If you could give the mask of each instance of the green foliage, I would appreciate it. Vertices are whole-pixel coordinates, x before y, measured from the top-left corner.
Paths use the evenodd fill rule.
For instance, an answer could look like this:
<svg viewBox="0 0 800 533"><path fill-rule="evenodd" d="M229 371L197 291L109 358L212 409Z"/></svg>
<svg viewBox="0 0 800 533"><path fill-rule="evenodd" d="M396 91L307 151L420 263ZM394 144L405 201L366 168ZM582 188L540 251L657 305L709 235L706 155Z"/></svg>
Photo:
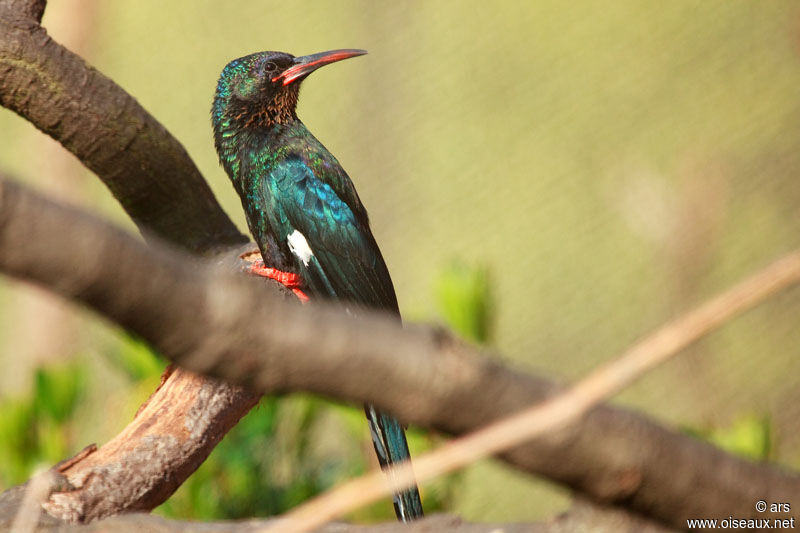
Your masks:
<svg viewBox="0 0 800 533"><path fill-rule="evenodd" d="M755 460L769 460L773 455L772 423L768 416L758 416L750 414L739 417L730 426L700 430L687 429L686 432L692 435L706 440L731 453Z"/></svg>
<svg viewBox="0 0 800 533"><path fill-rule="evenodd" d="M438 308L448 326L468 340L482 344L488 343L491 336L492 320L492 309L488 267L484 266L471 267L460 261L452 261L449 265L441 270L436 280L434 289Z"/></svg>
<svg viewBox="0 0 800 533"><path fill-rule="evenodd" d="M264 398L222 441L203 464L157 512L165 516L204 520L274 515L285 511L341 482L377 466L362 409L304 395L296 395L288 398ZM74 452L73 417L86 389L86 378L90 370L84 361L37 369L30 396L3 400L0 404L0 483L6 486L24 481L39 463L53 464ZM455 263L441 271L436 287L440 311L448 325L466 338L476 342L485 342L490 338L491 310L487 269ZM108 359L131 381L131 398L139 395L141 386L156 382L167 363L138 338L124 337ZM456 473L421 487L426 511L432 513L450 508L460 475ZM384 501L355 512L350 518L360 521L386 521L394 517L391 504ZM418 455L438 444L438 439L421 430L411 428L407 433L412 455Z"/></svg>
<svg viewBox="0 0 800 533"><path fill-rule="evenodd" d="M111 352L111 361L131 379L135 381L139 381L148 379L159 376L167 365L167 361L151 349L147 344L137 337L127 336L124 342L120 343L119 351Z"/></svg>
<svg viewBox="0 0 800 533"><path fill-rule="evenodd" d="M278 514L323 491L339 480L364 470L359 457L345 457L335 464L315 457L315 439L319 438L318 421L330 408L329 402L305 396L290 398L265 398L229 432L208 458L171 498L155 511L163 516L202 520L229 519ZM146 383L158 378L166 362L139 339L127 337L111 361L135 383Z"/></svg>
<svg viewBox="0 0 800 533"><path fill-rule="evenodd" d="M329 403L312 397L299 396L291 398L266 398L253 410L227 435L197 472L157 511L164 515L196 519L239 518L251 516L267 516L283 512L331 487L335 482L363 471L363 464L359 456L341 457L335 461L319 456L316 449L317 439L324 438L319 427L320 418L331 411Z"/></svg>
<svg viewBox="0 0 800 533"><path fill-rule="evenodd" d="M274 515L285 511L333 486L336 482L363 473L367 464L358 442L366 440L366 424L362 410L303 395L287 398L265 398L229 432L208 458L171 498L155 511L160 515L200 520L227 519ZM164 366L163 360L146 345L137 339L128 337L114 355L113 362L134 382L145 383L158 377ZM346 440L354 444L342 454L320 453L320 447L325 447L328 438L326 421L344 431ZM393 516L391 505L384 505L369 516L383 521Z"/></svg>
<svg viewBox="0 0 800 533"><path fill-rule="evenodd" d="M0 484L5 487L22 482L27 478L38 458L34 451L32 443L34 434L31 430L33 415L32 402L18 399L4 399L0 405Z"/></svg>
<svg viewBox="0 0 800 533"><path fill-rule="evenodd" d="M69 364L37 369L34 376L33 408L36 417L42 419L49 419L58 423L64 423L74 411L85 384L86 369L82 363Z"/></svg>
<svg viewBox="0 0 800 533"><path fill-rule="evenodd" d="M35 372L32 389L29 394L16 398L7 398L0 400L0 485L5 487L25 481L39 464L53 464L68 456L73 446L70 422L86 389L87 370L84 362L77 361L68 363L39 368Z"/></svg>

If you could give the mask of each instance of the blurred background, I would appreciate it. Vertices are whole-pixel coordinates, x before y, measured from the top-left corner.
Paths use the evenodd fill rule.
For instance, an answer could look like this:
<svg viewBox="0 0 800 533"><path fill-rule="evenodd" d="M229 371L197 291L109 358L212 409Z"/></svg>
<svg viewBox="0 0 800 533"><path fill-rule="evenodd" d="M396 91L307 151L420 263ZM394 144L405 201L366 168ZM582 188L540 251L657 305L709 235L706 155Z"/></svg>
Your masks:
<svg viewBox="0 0 800 533"><path fill-rule="evenodd" d="M654 328L800 245L800 8L796 1L705 0L646 3L632 0L536 3L313 1L276 2L175 0L171 2L61 0L48 6L43 22L49 33L127 90L184 144L230 216L245 230L240 203L215 157L208 113L218 74L228 60L260 50L280 50L300 55L336 48L366 48L371 54L319 71L304 84L298 115L347 169L371 215L373 229L393 276L405 320L445 323L473 342L488 344L511 365L567 383L614 356ZM157 383L163 363L144 346L90 313L23 284L0 278L0 490L25 479L37 465L53 463L94 441L102 443L122 429ZM800 468L800 387L800 290L786 292L723 327L619 396L615 402L641 411L667 425L750 457ZM347 477L375 467L362 411L305 396L266 400L231 433L198 472L158 512L185 518L254 516L279 512ZM567 491L486 460L462 472L422 487L427 509L454 512L473 520L536 520L552 516L570 506ZM134 232L134 227L101 183L58 145L11 112L0 109L0 167L42 191L93 211ZM351 516L359 520L390 519L391 505L385 502ZM415 430L410 438L415 453L436 445L441 437Z"/></svg>

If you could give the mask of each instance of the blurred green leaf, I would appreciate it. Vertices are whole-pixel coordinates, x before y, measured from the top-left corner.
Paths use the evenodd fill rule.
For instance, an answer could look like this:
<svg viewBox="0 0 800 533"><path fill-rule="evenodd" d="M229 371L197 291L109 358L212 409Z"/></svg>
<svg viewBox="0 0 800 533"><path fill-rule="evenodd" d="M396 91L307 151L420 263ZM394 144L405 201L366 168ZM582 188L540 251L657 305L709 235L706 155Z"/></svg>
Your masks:
<svg viewBox="0 0 800 533"><path fill-rule="evenodd" d="M27 445L26 436L30 433L33 417L33 409L31 403L21 400L6 399L0 405L0 453L4 450L21 448Z"/></svg>
<svg viewBox="0 0 800 533"><path fill-rule="evenodd" d="M31 465L35 457L35 450L31 431L33 420L33 407L31 402L18 399L5 399L0 404L0 482L6 487L24 481L27 477Z"/></svg>
<svg viewBox="0 0 800 533"><path fill-rule="evenodd" d="M43 417L36 420L35 427L35 433L37 462L44 462L51 465L66 458L69 454L69 441L68 436L69 428L65 418L59 421L51 418Z"/></svg>
<svg viewBox="0 0 800 533"><path fill-rule="evenodd" d="M150 348L150 346L138 338L131 336L126 336L116 352L112 352L111 360L133 380L138 381L160 375L164 370L168 363L167 361Z"/></svg>
<svg viewBox="0 0 800 533"><path fill-rule="evenodd" d="M8 398L0 401L0 482L5 486L25 481L40 463L52 464L65 458L71 452L71 420L86 388L87 367L85 361L76 361L65 364L51 365L36 369L32 389L28 394L18 398Z"/></svg>
<svg viewBox="0 0 800 533"><path fill-rule="evenodd" d="M34 383L33 404L36 417L49 417L56 422L63 422L72 415L81 394L86 390L86 370L83 363L70 363L63 365L54 365L37 369L34 376Z"/></svg>
<svg viewBox="0 0 800 533"><path fill-rule="evenodd" d="M711 442L730 453L756 460L768 460L772 455L773 442L772 435L772 424L769 416L760 416L749 414L740 417L727 427L708 429L704 430L686 429L687 433Z"/></svg>
<svg viewBox="0 0 800 533"><path fill-rule="evenodd" d="M314 456L315 439L318 434L315 424L328 402L308 396L300 395L289 399L265 398L227 435L205 462L170 499L156 510L162 515L196 519L233 518L274 515L285 511L323 491L343 477L339 468L331 475L329 466ZM353 458L344 458L342 464L347 465Z"/></svg>
<svg viewBox="0 0 800 533"><path fill-rule="evenodd" d="M465 338L480 344L488 343L491 335L491 310L492 305L490 292L489 269L485 266L469 266L459 261L454 261L449 265L442 269L437 278L434 287L438 309L449 326Z"/></svg>

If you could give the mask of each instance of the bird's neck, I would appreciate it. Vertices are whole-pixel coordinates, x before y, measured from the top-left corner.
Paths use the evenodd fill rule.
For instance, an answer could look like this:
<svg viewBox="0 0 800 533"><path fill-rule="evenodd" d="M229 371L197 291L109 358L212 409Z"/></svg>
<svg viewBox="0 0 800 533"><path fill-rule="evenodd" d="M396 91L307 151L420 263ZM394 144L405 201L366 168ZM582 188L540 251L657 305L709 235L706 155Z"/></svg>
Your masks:
<svg viewBox="0 0 800 533"><path fill-rule="evenodd" d="M282 135L300 129L305 129L296 114L299 85L293 85L277 94L267 102L241 99L236 97L229 78L224 77L220 80L212 107L212 121L215 143L222 164L230 174L230 166L242 149L253 149L263 144L277 146L280 142Z"/></svg>
<svg viewBox="0 0 800 533"><path fill-rule="evenodd" d="M242 125L234 119L222 118L215 127L215 145L222 163L232 180L237 181L239 161L250 154L261 153L276 155L276 153L295 144L294 140L311 138L310 133L302 122L295 116L292 120L282 123L273 123L269 125Z"/></svg>

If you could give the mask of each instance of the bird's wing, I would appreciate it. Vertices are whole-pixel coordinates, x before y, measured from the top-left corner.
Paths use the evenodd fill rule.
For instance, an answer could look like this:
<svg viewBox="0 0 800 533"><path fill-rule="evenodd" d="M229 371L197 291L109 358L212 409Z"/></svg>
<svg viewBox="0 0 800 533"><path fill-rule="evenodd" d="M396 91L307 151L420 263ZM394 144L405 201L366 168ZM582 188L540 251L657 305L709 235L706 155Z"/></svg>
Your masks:
<svg viewBox="0 0 800 533"><path fill-rule="evenodd" d="M366 222L366 216L358 217L347 203L339 197L331 186L316 177L308 165L300 158L285 160L274 167L264 184L278 209L279 225L286 234L275 237L285 240L293 254L304 281L312 293L375 308L397 310L397 303L391 279L379 249Z"/></svg>
<svg viewBox="0 0 800 533"><path fill-rule="evenodd" d="M366 306L387 309L397 312L397 302L390 276L380 252L368 226L367 218L352 186L347 182L341 198L331 186L316 177L309 166L299 158L285 160L272 170L264 186L271 188L272 205L277 205L278 226L282 228L286 240L307 286L313 293ZM392 416L377 410L374 406L368 404L365 408L375 449L382 467L411 459L402 425ZM424 516L418 490L415 486L394 494L395 511L401 520L407 521Z"/></svg>

